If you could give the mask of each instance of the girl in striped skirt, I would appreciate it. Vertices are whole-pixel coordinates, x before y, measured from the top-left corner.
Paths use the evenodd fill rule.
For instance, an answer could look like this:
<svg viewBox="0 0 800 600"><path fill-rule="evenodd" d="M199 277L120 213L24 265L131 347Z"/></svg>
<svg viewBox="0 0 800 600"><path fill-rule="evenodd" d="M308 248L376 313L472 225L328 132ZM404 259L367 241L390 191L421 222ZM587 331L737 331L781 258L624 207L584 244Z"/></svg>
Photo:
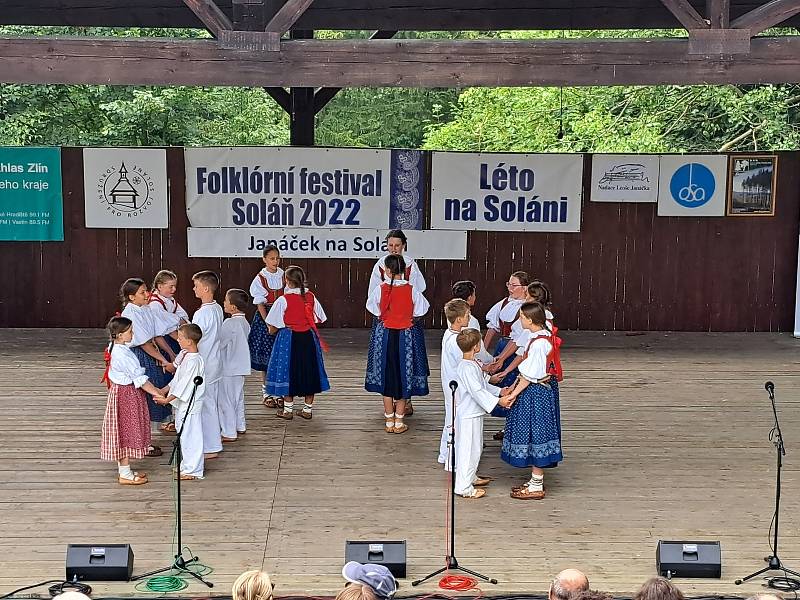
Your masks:
<svg viewBox="0 0 800 600"><path fill-rule="evenodd" d="M129 347L134 334L131 320L124 317L112 317L107 326L111 341L107 350L107 368L103 379L109 388L106 409L102 427L101 446L101 460L118 462L118 482L122 485L140 485L148 482L146 474L132 471L129 459L138 459L148 456L151 438L147 401L143 389L156 397L161 397L160 392L148 379L142 366Z"/></svg>

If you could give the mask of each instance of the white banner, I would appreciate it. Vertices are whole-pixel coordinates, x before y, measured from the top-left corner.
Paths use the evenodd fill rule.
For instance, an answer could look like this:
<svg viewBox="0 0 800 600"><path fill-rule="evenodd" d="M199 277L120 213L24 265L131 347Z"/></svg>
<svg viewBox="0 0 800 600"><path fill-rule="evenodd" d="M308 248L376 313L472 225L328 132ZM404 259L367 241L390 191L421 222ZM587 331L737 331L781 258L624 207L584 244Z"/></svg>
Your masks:
<svg viewBox="0 0 800 600"><path fill-rule="evenodd" d="M192 228L188 229L188 257L261 257L264 248L268 245L278 245L282 255L291 258L379 258L387 253L384 229L323 229L213 228ZM462 260L466 259L467 232L462 231L407 230L409 254L416 259L441 259Z"/></svg>
<svg viewBox="0 0 800 600"><path fill-rule="evenodd" d="M434 152L432 162L431 229L562 232L578 232L580 228L583 164L583 154L483 154Z"/></svg>
<svg viewBox="0 0 800 600"><path fill-rule="evenodd" d="M603 202L656 202L658 197L659 169L659 155L594 154L592 158L592 172L590 197L592 201Z"/></svg>
<svg viewBox="0 0 800 600"><path fill-rule="evenodd" d="M85 211L85 224L87 228L168 228L169 216L166 153L163 149L116 148L83 148Z"/></svg>
<svg viewBox="0 0 800 600"><path fill-rule="evenodd" d="M724 155L662 155L660 162L658 206L657 216L724 216L726 204L727 176L728 157Z"/></svg>
<svg viewBox="0 0 800 600"><path fill-rule="evenodd" d="M421 152L396 150L261 147L185 148L187 214L192 227L388 228L401 226L405 229L422 228L422 209L425 163Z"/></svg>

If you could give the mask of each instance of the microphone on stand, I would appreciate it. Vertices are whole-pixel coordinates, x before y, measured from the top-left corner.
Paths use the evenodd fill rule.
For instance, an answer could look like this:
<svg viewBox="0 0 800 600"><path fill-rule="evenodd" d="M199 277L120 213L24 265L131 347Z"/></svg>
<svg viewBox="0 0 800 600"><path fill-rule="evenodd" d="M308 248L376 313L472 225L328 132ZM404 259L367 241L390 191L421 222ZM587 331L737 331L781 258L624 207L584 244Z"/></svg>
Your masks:
<svg viewBox="0 0 800 600"><path fill-rule="evenodd" d="M458 382L455 380L451 380L449 383L449 387L453 393L454 393L458 386Z"/></svg>
<svg viewBox="0 0 800 600"><path fill-rule="evenodd" d="M774 383L771 381L767 381L764 385L765 389L768 393L771 400L775 399L774 398Z"/></svg>
<svg viewBox="0 0 800 600"><path fill-rule="evenodd" d="M194 385L197 386L201 385L203 382L204 381L202 376L196 376L193 380Z"/></svg>

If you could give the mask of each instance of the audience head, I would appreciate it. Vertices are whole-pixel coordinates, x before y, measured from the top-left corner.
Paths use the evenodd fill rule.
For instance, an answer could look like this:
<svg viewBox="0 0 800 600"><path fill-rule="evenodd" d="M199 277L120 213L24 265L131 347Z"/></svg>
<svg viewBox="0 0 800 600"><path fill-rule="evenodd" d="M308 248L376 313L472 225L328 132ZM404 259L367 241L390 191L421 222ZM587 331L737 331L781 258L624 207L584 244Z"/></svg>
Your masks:
<svg viewBox="0 0 800 600"><path fill-rule="evenodd" d="M76 591L66 591L53 597L54 599L63 600L91 600L89 596L83 593Z"/></svg>
<svg viewBox="0 0 800 600"><path fill-rule="evenodd" d="M607 593L589 589L590 590L581 591L576 593L571 596L572 600L614 600L612 595Z"/></svg>
<svg viewBox="0 0 800 600"><path fill-rule="evenodd" d="M353 584L349 581L344 588L336 595L335 600L378 600L378 598L370 587L366 585Z"/></svg>
<svg viewBox="0 0 800 600"><path fill-rule="evenodd" d="M268 574L259 570L251 570L240 575L233 584L232 589L232 600L273 600L274 586Z"/></svg>
<svg viewBox="0 0 800 600"><path fill-rule="evenodd" d="M363 564L352 561L345 564L342 571L342 576L349 582L358 586L367 587L379 600L387 600L392 598L397 590L397 581L391 573L388 568L382 565L370 564ZM368 600L370 599L362 595L368 592L362 589L360 598ZM354 597L348 600L356 600Z"/></svg>
<svg viewBox="0 0 800 600"><path fill-rule="evenodd" d="M587 576L579 570L570 568L562 571L555 577L551 583L548 595L550 600L572 600L576 594L589 590L589 582Z"/></svg>
<svg viewBox="0 0 800 600"><path fill-rule="evenodd" d="M680 590L670 581L662 577L656 577L650 579L644 583L640 589L635 595L633 600L684 600L684 596Z"/></svg>

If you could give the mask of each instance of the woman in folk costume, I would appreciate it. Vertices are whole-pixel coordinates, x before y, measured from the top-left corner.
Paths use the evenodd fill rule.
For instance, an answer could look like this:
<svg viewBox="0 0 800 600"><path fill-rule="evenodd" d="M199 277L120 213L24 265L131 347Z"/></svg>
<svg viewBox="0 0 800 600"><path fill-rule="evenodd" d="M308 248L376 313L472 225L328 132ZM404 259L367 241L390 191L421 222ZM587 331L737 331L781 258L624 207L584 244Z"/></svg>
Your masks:
<svg viewBox="0 0 800 600"><path fill-rule="evenodd" d="M378 260L373 267L369 281L367 298L370 298L376 288L380 287L385 280L385 259L392 255L400 256L404 259L403 279L410 284L420 294L424 294L426 287L426 282L415 260L406 253L407 247L407 238L403 231L398 229L388 231L386 237L387 249L389 254ZM426 376L430 375L425 347L424 329L420 320L415 320L411 332L415 340L415 346L423 350L426 362L425 367ZM406 403L405 416L413 415L413 406L410 400ZM372 325L373 335L380 319L375 318Z"/></svg>
<svg viewBox="0 0 800 600"><path fill-rule="evenodd" d="M267 391L269 395L283 397L283 405L275 415L290 421L294 415L293 397L304 396L304 406L297 414L304 419L311 419L314 395L331 389L324 366L322 351L326 346L320 339L316 325L326 320L325 312L316 297L307 287L304 271L299 266L290 266L285 270L286 286L283 294L273 304L266 318L270 333L276 336L267 371Z"/></svg>
<svg viewBox="0 0 800 600"><path fill-rule="evenodd" d="M519 308L524 303L526 296L526 289L529 282L528 274L522 270L512 273L506 285L508 292L508 296L494 305L487 314L487 331L484 338L484 345L488 349L495 337L499 338L494 351L495 361L484 368L488 373L493 374L507 367L514 359L513 351L504 352L507 346L514 343L511 337L512 326L519 318ZM496 385L504 387L512 384L516 378L517 374L516 370L512 370L503 378L499 381L492 381ZM503 359L498 359L501 355L506 357Z"/></svg>
<svg viewBox="0 0 800 600"><path fill-rule="evenodd" d="M506 430L502 445L501 458L511 466L532 468L531 477L524 485L512 488L511 497L518 499L541 499L545 497L544 481L544 468L553 467L563 459L561 442L560 421L557 415L558 409L550 382L551 378L548 372L548 358L553 348L552 334L547 328L545 309L540 303L524 303L520 310L520 319L524 328L530 332L525 358L519 367L519 376L509 395L514 402L512 407L507 411Z"/></svg>
<svg viewBox="0 0 800 600"><path fill-rule="evenodd" d="M108 385L108 399L102 427L101 448L101 461L118 461L118 482L122 485L140 485L148 482L146 473L132 472L129 459L140 459L149 455L151 438L150 425L145 391L158 397L161 393L148 379L144 369L128 346L133 337L133 325L130 319L123 317L112 317L107 326L111 342L107 351L107 365L103 380Z"/></svg>
<svg viewBox="0 0 800 600"><path fill-rule="evenodd" d="M248 342L251 358L251 369L262 372L262 388L263 404L269 408L282 407L283 398L270 395L267 391L267 373L270 357L276 336L270 334L266 321L267 316L271 308L279 297L283 295L286 282L283 269L279 267L281 258L279 249L273 245L269 245L264 249L262 258L264 266L256 275L251 284L249 291L257 310L252 319Z"/></svg>
<svg viewBox="0 0 800 600"><path fill-rule="evenodd" d="M121 315L131 320L133 324L133 336L129 346L143 368L149 380L155 387L161 389L171 381L174 368L171 363L160 351L155 339L157 335L153 313L148 306L149 295L144 280L136 278L132 278L125 281L122 286L120 292L123 309ZM151 423L161 423L169 418L172 413L170 407L160 405L153 401L151 394L147 394L148 407ZM153 445L149 456L159 456L163 453L160 448Z"/></svg>
<svg viewBox="0 0 800 600"><path fill-rule="evenodd" d="M423 396L429 394L427 359L424 346L419 343L419 337L414 332L414 319L423 316L429 308L428 300L404 278L406 266L402 255L389 255L384 260L384 282L373 290L367 301L367 310L376 317L370 340L365 387L367 391L380 393L383 397L385 422L385 432L390 433L404 433L409 428L404 422L407 405L412 396Z"/></svg>

